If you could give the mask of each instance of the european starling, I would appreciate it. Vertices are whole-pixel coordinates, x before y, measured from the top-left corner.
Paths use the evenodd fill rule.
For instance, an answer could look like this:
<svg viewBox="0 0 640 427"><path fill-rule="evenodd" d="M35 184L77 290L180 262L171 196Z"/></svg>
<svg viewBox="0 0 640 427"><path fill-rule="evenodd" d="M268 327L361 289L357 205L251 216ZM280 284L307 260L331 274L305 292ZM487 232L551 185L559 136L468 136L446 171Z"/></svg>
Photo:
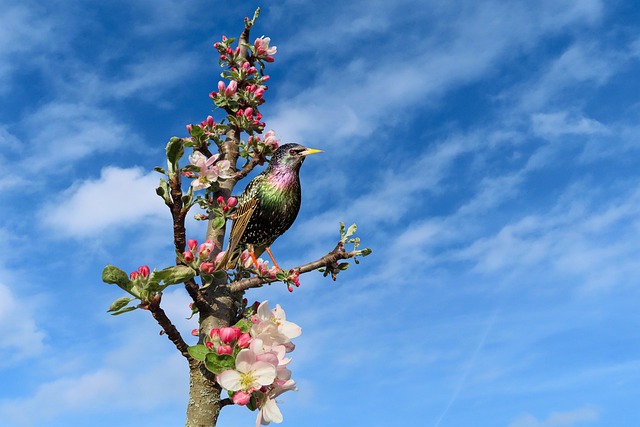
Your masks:
<svg viewBox="0 0 640 427"><path fill-rule="evenodd" d="M271 252L270 247L278 237L288 230L297 217L301 204L301 189L299 177L299 171L306 155L322 152L322 150L307 148L301 145L291 143L280 146L274 153L267 168L250 182L239 198L236 212L234 216L227 251L219 265L224 266L228 269L236 266L238 253L247 248L256 267L258 257L266 250L278 270L280 269ZM231 263L227 264L230 259Z"/></svg>

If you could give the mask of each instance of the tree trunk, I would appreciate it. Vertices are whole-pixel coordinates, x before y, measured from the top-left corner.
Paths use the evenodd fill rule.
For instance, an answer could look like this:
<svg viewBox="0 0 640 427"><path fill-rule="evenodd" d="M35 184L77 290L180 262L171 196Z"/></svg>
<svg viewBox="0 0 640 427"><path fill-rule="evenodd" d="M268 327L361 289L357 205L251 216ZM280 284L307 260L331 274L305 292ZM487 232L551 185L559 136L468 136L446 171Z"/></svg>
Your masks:
<svg viewBox="0 0 640 427"><path fill-rule="evenodd" d="M186 427L215 427L222 406L221 401L221 388L215 381L215 374L207 370L203 363L194 360L190 365L190 395L187 408ZM208 290L206 297L211 302L212 312L200 316L199 322L200 326L200 343L205 334L209 333L212 328L221 328L235 324L239 305L242 299L243 292L230 293L228 286L218 286L214 284Z"/></svg>

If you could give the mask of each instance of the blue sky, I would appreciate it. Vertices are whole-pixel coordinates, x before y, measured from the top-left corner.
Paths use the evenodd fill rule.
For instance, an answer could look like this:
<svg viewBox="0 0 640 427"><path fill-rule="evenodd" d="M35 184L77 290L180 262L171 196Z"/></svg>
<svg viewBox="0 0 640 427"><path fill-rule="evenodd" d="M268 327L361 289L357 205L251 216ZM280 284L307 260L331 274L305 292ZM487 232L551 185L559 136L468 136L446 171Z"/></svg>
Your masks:
<svg viewBox="0 0 640 427"><path fill-rule="evenodd" d="M302 171L303 207L295 226L272 247L281 265L295 266L323 255L336 244L339 221L358 223L360 238L375 252L333 283L315 272L302 277L302 286L290 295L281 283L249 293L248 298L279 303L302 329L291 367L300 391L280 396L285 426L376 426L399 425L460 426L552 427L640 425L637 403L640 380L640 144L640 8L631 1L326 1L290 0L266 2L137 0L112 2L0 0L0 213L0 417L4 426L96 426L183 425L188 389L186 364L147 313L137 312L114 318L104 311L122 293L100 282L101 269L109 262L131 271L144 263L157 268L172 263L169 212L153 191L160 177L151 168L163 164L164 147L170 136L186 136L185 123L200 123L213 109L207 94L217 86L219 70L213 44L222 35L239 35L243 18L260 5L263 11L252 36L268 35L278 49L262 114L283 142L297 142L326 151L306 161ZM188 296L176 287L165 294L166 310L189 340ZM219 426L252 426L256 415L243 408L226 408L221 415ZM202 225L191 222L187 237L202 239Z"/></svg>

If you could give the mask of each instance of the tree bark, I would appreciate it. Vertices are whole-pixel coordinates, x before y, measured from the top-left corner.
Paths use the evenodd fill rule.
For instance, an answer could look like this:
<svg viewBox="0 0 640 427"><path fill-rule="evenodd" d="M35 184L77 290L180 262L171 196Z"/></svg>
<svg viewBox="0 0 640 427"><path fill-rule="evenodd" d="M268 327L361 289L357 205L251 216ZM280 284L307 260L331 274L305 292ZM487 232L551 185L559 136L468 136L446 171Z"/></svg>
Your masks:
<svg viewBox="0 0 640 427"><path fill-rule="evenodd" d="M211 427L215 426L221 409L224 405L221 395L221 389L215 380L215 374L207 370L203 363L194 360L190 365L190 387L189 400L187 408L186 427ZM205 313L201 313L199 321L200 327L200 342L202 342L202 337L213 328L221 328L234 324L237 320L237 314L242 300L243 292L231 293L228 286L218 286L212 285L208 290L206 298L211 302L211 309Z"/></svg>

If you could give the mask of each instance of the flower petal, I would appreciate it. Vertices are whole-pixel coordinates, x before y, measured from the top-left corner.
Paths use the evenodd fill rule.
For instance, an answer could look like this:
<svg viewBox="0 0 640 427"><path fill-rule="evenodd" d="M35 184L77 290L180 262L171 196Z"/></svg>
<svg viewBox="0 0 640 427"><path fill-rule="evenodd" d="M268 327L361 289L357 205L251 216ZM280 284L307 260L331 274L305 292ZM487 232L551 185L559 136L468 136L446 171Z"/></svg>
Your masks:
<svg viewBox="0 0 640 427"><path fill-rule="evenodd" d="M276 377L276 367L272 364L267 362L261 361L256 361L252 366L252 376L255 380L260 386L266 385L265 386L271 385Z"/></svg>
<svg viewBox="0 0 640 427"><path fill-rule="evenodd" d="M252 370L252 366L256 360L256 355L252 350L248 349L242 349L236 357L236 368L239 372L246 373Z"/></svg>
<svg viewBox="0 0 640 427"><path fill-rule="evenodd" d="M276 403L275 399L269 399L268 397L261 408L262 416L265 421L270 422L281 423L283 420L283 416Z"/></svg>
<svg viewBox="0 0 640 427"><path fill-rule="evenodd" d="M242 389L241 381L241 377L240 373L234 370L226 370L217 375L216 379L219 385L225 389L232 391L237 391Z"/></svg>

